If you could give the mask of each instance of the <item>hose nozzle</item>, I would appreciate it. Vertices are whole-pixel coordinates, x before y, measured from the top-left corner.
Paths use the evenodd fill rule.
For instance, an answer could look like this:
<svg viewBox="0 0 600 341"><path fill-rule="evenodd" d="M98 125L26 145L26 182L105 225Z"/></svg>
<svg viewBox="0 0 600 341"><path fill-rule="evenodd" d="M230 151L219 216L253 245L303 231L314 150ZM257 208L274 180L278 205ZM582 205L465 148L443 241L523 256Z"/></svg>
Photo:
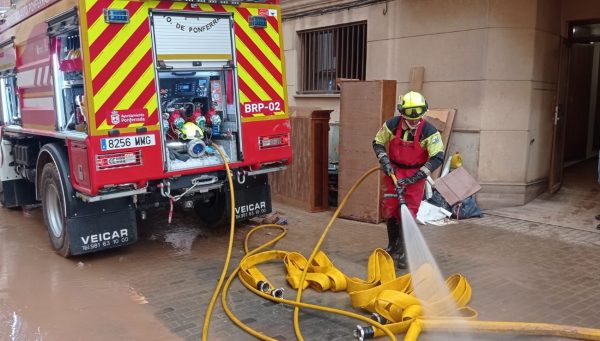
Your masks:
<svg viewBox="0 0 600 341"><path fill-rule="evenodd" d="M284 288L278 288L271 291L271 295L276 298L283 298L284 294Z"/></svg>
<svg viewBox="0 0 600 341"><path fill-rule="evenodd" d="M359 341L363 341L369 339L373 339L374 337L374 331L373 327L369 326L365 326L365 327L358 325L357 324L356 328L353 333L354 337L358 339Z"/></svg>
<svg viewBox="0 0 600 341"><path fill-rule="evenodd" d="M257 284L257 289L264 293L269 293L271 290L271 288L268 282L263 281L259 281Z"/></svg>
<svg viewBox="0 0 600 341"><path fill-rule="evenodd" d="M405 187L403 186L396 186L396 194L400 204L401 205L405 204Z"/></svg>

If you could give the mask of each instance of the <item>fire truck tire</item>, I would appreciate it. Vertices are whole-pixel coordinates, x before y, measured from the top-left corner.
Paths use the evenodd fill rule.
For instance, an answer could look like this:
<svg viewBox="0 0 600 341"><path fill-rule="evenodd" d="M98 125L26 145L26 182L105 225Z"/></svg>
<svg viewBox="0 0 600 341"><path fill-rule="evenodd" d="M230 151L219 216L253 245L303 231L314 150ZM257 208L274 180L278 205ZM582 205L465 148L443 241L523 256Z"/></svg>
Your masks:
<svg viewBox="0 0 600 341"><path fill-rule="evenodd" d="M69 237L67 231L65 209L65 192L61 182L57 167L51 162L44 165L41 177L41 196L43 215L45 223L47 227L51 243L56 252L63 257L69 257L71 254Z"/></svg>
<svg viewBox="0 0 600 341"><path fill-rule="evenodd" d="M229 219L226 195L227 193L220 191L216 191L214 196L206 202L199 201L195 204L194 209L199 219L206 228L215 229L227 226Z"/></svg>

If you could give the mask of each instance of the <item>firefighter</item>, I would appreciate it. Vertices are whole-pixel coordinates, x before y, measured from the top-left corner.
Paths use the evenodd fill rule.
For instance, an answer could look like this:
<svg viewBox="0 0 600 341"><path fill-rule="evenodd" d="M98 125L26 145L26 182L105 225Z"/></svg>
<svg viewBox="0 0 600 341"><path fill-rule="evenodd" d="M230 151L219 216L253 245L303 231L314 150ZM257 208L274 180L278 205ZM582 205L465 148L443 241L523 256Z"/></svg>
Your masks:
<svg viewBox="0 0 600 341"><path fill-rule="evenodd" d="M387 120L374 138L373 147L375 153L384 172L388 175L395 174L398 180L398 184L405 187L405 201L414 218L417 214L423 195L426 178L443 163L444 155L444 148L440 134L434 126L423 119L428 109L427 103L423 95L412 91L399 97L398 110L400 115ZM406 259L403 234L399 210L399 203L397 198L384 198L382 202L382 214L387 223L388 243L386 250L395 260L398 268L406 269ZM385 176L384 181L386 193L396 193L394 184L390 176ZM386 144L389 144L387 152Z"/></svg>

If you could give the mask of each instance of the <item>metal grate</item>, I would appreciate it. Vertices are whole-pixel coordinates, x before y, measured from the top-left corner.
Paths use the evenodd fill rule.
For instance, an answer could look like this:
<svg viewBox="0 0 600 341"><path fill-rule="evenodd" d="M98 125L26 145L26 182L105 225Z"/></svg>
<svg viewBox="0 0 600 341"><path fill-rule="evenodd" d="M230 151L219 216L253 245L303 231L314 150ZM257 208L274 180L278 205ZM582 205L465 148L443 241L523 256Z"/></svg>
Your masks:
<svg viewBox="0 0 600 341"><path fill-rule="evenodd" d="M299 76L300 84L298 92L302 94L321 93L337 93L336 78L344 78L365 80L367 43L367 21L298 32L301 46L301 52L299 70Z"/></svg>

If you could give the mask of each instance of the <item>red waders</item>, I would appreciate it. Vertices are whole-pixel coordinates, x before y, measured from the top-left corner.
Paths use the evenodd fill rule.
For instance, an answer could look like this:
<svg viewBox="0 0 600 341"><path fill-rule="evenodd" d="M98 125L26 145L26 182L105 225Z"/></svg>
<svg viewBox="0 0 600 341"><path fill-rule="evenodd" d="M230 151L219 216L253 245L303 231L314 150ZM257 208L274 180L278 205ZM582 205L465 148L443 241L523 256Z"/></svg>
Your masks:
<svg viewBox="0 0 600 341"><path fill-rule="evenodd" d="M420 136L425 123L422 118L416 131L414 141L406 141L402 140L402 129L404 122L404 118L402 118L397 130L395 137L390 141L388 154L392 162L396 168L395 174L398 180L414 175L427 161L429 157L427 150L422 147L420 143ZM405 200L407 205L414 217L416 217L419 207L423 197L425 183L426 179L422 179L414 184L407 185L405 189ZM394 217L398 223L400 223L399 208L399 203L397 198L384 198L382 202L382 214L385 219ZM387 176L384 176L385 193L395 194L395 187L391 178Z"/></svg>

